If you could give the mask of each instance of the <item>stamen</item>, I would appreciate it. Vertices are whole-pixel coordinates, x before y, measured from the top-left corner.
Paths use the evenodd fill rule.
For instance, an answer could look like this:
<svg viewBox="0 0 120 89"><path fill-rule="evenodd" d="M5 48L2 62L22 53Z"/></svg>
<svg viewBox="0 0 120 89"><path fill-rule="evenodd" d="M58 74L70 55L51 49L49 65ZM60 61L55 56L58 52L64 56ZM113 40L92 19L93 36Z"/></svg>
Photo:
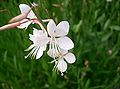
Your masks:
<svg viewBox="0 0 120 89"><path fill-rule="evenodd" d="M40 47L37 47L33 54L30 56L34 59L37 54L38 51Z"/></svg>
<svg viewBox="0 0 120 89"><path fill-rule="evenodd" d="M62 71L61 74L62 77L64 75Z"/></svg>
<svg viewBox="0 0 120 89"><path fill-rule="evenodd" d="M48 22L52 20L53 19L45 19L41 21L45 22Z"/></svg>
<svg viewBox="0 0 120 89"><path fill-rule="evenodd" d="M34 52L36 48L33 48L31 52L26 56L25 55L25 59L32 54L34 53L32 52Z"/></svg>

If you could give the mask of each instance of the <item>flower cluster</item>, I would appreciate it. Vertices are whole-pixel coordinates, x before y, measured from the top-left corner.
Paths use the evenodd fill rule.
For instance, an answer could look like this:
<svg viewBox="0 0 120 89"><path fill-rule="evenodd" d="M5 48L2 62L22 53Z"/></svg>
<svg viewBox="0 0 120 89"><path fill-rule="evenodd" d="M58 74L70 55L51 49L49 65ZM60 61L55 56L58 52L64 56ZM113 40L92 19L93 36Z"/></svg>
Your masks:
<svg viewBox="0 0 120 89"><path fill-rule="evenodd" d="M66 61L67 62L71 64L74 63L76 59L74 54L68 51L74 47L74 43L72 41L67 35L69 31L69 23L66 21L61 21L57 26L54 21L55 20L49 19L45 20L41 20L44 22L48 22L46 29L38 19L32 10L32 8L37 6L34 2L31 7L25 4L20 4L19 6L21 13L21 14L13 18L9 21L9 24L2 27L0 27L0 30L2 30L15 27L22 29L27 29L30 24L37 24L42 28L39 30L33 27L33 34L29 34L29 38L32 43L25 51L30 51L30 52L25 58L29 57L29 56L33 58L38 59L42 56L44 51L49 47L47 53L53 60L50 62L55 64L53 70L59 72L63 75L63 74L67 69L67 65Z"/></svg>

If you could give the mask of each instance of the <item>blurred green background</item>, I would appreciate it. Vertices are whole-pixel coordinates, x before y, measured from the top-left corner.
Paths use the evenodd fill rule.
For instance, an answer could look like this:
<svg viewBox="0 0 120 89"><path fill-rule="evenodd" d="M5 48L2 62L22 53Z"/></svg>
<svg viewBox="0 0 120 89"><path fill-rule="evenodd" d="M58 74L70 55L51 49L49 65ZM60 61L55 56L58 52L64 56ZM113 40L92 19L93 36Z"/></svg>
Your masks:
<svg viewBox="0 0 120 89"><path fill-rule="evenodd" d="M70 31L68 35L75 43L75 47L71 50L76 56L76 62L68 67L67 71L64 76L61 76L52 71L54 65L47 63L51 61L51 58L47 56L46 51L40 60L29 59L31 58L24 59L24 57L29 52L23 52L31 43L29 40L29 33L32 33L32 27L38 27L35 25L29 26L28 30L23 30L15 28L10 30L0 31L0 89L120 89L120 0L112 0L112 2L108 2L105 0L0 0L0 26L4 25L13 17L19 14L20 12L19 8L19 4L24 3L29 5L33 1L39 5L35 10L41 18L52 18L58 23L63 20L69 21L70 25Z"/></svg>

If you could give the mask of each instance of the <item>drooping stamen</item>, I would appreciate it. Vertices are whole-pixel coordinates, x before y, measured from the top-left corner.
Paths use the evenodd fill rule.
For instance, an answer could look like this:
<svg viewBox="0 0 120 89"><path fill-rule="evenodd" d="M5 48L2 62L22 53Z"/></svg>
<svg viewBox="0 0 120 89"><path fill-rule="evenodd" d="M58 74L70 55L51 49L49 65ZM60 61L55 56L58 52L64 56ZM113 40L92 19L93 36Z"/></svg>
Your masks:
<svg viewBox="0 0 120 89"><path fill-rule="evenodd" d="M39 49L39 47L36 47L36 48L32 55L31 56L31 57L33 60L36 56Z"/></svg>
<svg viewBox="0 0 120 89"><path fill-rule="evenodd" d="M30 53L26 56L25 55L25 59L31 55L33 54L36 49L35 46Z"/></svg>
<svg viewBox="0 0 120 89"><path fill-rule="evenodd" d="M45 19L41 21L45 22L48 22L52 20L53 19Z"/></svg>

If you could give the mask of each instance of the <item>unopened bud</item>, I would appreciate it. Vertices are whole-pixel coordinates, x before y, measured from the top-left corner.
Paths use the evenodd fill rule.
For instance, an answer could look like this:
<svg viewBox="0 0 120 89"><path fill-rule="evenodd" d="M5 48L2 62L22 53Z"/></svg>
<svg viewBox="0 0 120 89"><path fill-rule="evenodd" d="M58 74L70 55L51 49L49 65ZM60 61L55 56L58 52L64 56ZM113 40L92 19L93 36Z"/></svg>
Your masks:
<svg viewBox="0 0 120 89"><path fill-rule="evenodd" d="M31 8L27 11L25 12L27 13L23 13L11 19L8 23L11 23L20 21L27 18L27 17L31 10Z"/></svg>
<svg viewBox="0 0 120 89"><path fill-rule="evenodd" d="M5 25L1 27L0 28L0 32L2 30L11 29L9 28L14 28L20 25L20 22L15 22L17 23L13 23Z"/></svg>
<svg viewBox="0 0 120 89"><path fill-rule="evenodd" d="M112 54L112 50L110 48L108 51L109 56L110 55Z"/></svg>
<svg viewBox="0 0 120 89"><path fill-rule="evenodd" d="M25 13L23 13L11 19L8 23L11 23L20 21L26 18L27 16L27 14Z"/></svg>

